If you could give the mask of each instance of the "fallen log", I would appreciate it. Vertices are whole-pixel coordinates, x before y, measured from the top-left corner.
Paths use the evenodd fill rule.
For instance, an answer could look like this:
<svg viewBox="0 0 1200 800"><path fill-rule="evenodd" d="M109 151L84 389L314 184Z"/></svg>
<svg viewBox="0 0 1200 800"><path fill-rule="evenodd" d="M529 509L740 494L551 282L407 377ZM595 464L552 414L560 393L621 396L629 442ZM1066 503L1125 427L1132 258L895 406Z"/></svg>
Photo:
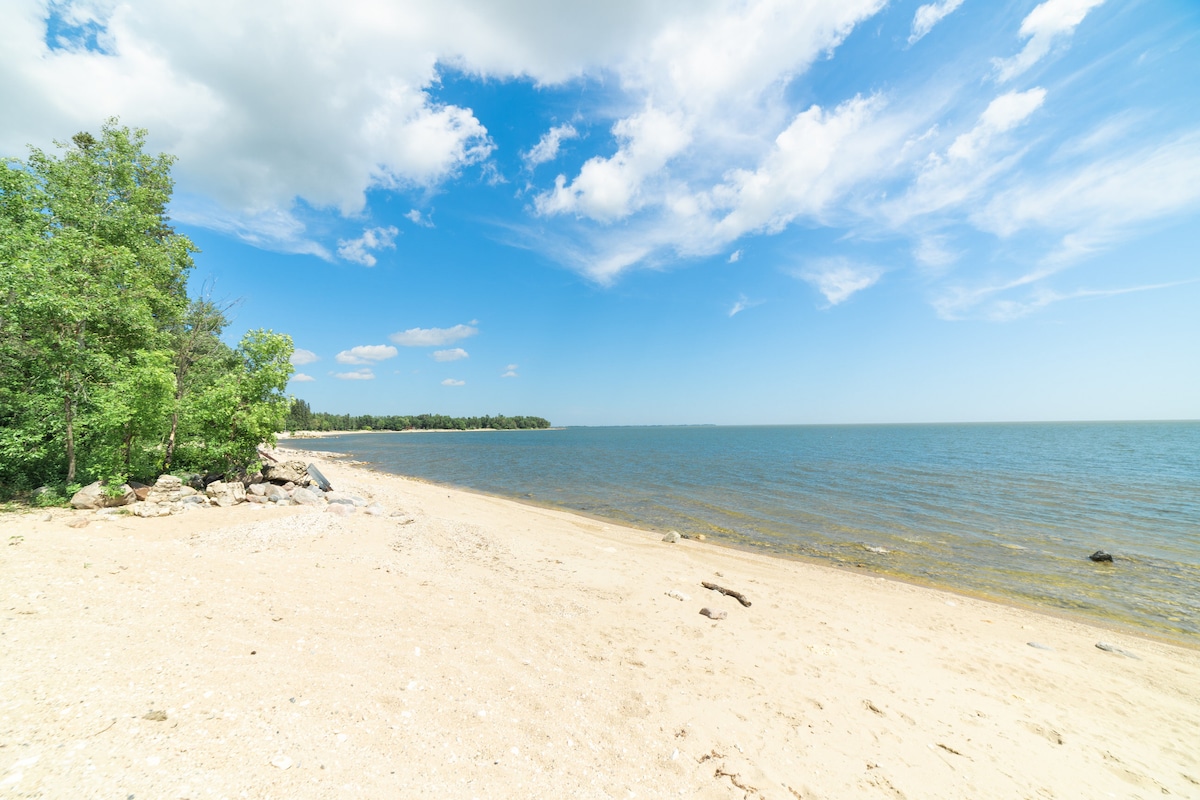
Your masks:
<svg viewBox="0 0 1200 800"><path fill-rule="evenodd" d="M725 588L710 582L702 582L702 587L719 592L724 595L732 597L739 601L745 607L750 607L751 603L742 593Z"/></svg>

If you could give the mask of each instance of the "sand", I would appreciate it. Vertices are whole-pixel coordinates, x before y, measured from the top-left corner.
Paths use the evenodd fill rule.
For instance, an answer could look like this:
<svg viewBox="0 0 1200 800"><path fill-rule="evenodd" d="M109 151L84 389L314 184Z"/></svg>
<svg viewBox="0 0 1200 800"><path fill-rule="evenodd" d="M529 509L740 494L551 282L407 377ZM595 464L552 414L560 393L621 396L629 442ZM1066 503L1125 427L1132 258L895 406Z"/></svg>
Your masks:
<svg viewBox="0 0 1200 800"><path fill-rule="evenodd" d="M315 459L335 486L381 502L389 515L340 517L306 508L211 508L154 520L59 510L0 515L0 797L61 798L769 798L1200 797L1200 652L1087 624L903 583L689 541L664 543L662 535ZM750 607L700 586L706 580L746 594ZM728 612L719 622L699 614L702 607Z"/></svg>

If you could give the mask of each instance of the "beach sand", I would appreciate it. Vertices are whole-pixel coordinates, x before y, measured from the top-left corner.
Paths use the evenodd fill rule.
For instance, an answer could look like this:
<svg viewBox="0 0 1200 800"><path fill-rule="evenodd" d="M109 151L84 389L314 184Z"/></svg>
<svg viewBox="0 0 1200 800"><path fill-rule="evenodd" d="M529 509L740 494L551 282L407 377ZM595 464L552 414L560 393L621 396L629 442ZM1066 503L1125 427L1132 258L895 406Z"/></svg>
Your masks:
<svg viewBox="0 0 1200 800"><path fill-rule="evenodd" d="M888 580L691 541L664 543L663 535L368 471L308 454L336 486L382 503L389 515L340 517L306 508L210 508L155 520L59 510L0 516L0 797L79 798L769 798L1200 797L1200 652L1074 621ZM751 607L700 586L704 580L744 593ZM703 607L728 614L718 622L699 614ZM1129 655L1097 649L1102 641Z"/></svg>

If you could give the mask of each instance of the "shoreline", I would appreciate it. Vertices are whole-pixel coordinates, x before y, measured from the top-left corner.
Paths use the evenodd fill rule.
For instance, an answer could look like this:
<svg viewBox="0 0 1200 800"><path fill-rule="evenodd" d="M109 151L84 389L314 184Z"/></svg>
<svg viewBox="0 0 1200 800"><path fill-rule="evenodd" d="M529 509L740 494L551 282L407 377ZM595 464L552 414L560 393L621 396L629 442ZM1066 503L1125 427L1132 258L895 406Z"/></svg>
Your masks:
<svg viewBox="0 0 1200 800"><path fill-rule="evenodd" d="M919 577L876 569L866 565L855 565L847 562L788 552L702 535L699 540L713 546L794 562L837 569L848 573L880 578L918 587L951 593L964 597L1011 607L1029 612L1092 625L1114 632L1200 651L1200 638L1149 628L1117 617L1094 614L1042 604L1017 596L989 592L923 580ZM350 466L393 477L487 497L501 498L537 509L553 510L575 515L603 524L630 528L662 536L669 530L644 526L638 521L603 516L588 511L516 494L505 494L452 483L445 483L422 477L387 471L368 462L357 460L353 454L301 449L291 450L298 456L332 458ZM370 432L319 432L314 438ZM388 430L374 433L394 433ZM288 449L281 442L280 449Z"/></svg>
<svg viewBox="0 0 1200 800"><path fill-rule="evenodd" d="M1200 758L1183 744L1200 738L1200 654L1189 649L1038 612L848 570L688 540L672 544L653 533L568 512L356 467L305 451L337 488L383 504L387 515L339 517L304 507L214 508L150 519L58 510L0 516L0 584L6 587L0 669L0 778L1 796L253 796L624 797L686 796L703 798L1076 796L1194 794L1200 785ZM701 586L706 580L745 594L750 608ZM719 622L698 614L702 606L726 615Z"/></svg>

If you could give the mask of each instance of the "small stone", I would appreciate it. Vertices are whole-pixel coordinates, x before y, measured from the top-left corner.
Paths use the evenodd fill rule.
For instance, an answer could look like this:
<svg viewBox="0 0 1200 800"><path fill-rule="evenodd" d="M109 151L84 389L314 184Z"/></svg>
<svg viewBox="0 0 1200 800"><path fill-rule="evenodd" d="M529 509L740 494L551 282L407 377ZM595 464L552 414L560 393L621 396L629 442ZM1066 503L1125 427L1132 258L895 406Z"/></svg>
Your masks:
<svg viewBox="0 0 1200 800"><path fill-rule="evenodd" d="M1053 651L1054 648L1047 645L1032 641L1026 643L1027 645L1033 648L1038 649L1049 651Z"/></svg>
<svg viewBox="0 0 1200 800"><path fill-rule="evenodd" d="M679 542L681 538L680 534L676 531L671 531L664 535L662 541L669 543L674 543Z"/></svg>
<svg viewBox="0 0 1200 800"><path fill-rule="evenodd" d="M282 770L288 770L294 763L292 759L286 756L281 755L272 759L271 764L276 767Z"/></svg>
<svg viewBox="0 0 1200 800"><path fill-rule="evenodd" d="M699 613L714 620L723 620L727 618L727 612L723 610L713 610L706 607L701 609Z"/></svg>
<svg viewBox="0 0 1200 800"><path fill-rule="evenodd" d="M364 509L364 513L373 516L384 516L386 512L383 506L377 503L366 506Z"/></svg>
<svg viewBox="0 0 1200 800"><path fill-rule="evenodd" d="M348 504L337 502L330 502L326 508L326 512L339 516L351 516L354 512L354 507L352 504Z"/></svg>
<svg viewBox="0 0 1200 800"><path fill-rule="evenodd" d="M1107 562L1111 563L1114 560L1112 555L1103 550L1098 550L1089 556L1089 559L1095 562Z"/></svg>
<svg viewBox="0 0 1200 800"><path fill-rule="evenodd" d="M677 590L672 590L665 592L666 596L682 601L686 601L690 600L690 596L684 593Z"/></svg>
<svg viewBox="0 0 1200 800"><path fill-rule="evenodd" d="M247 502L253 504L268 504L269 502L267 498L260 494L247 494L246 499Z"/></svg>
<svg viewBox="0 0 1200 800"><path fill-rule="evenodd" d="M91 520L86 518L81 518L79 519L75 519L67 523L67 526L71 528L76 528L76 529L85 527L89 524Z"/></svg>
<svg viewBox="0 0 1200 800"><path fill-rule="evenodd" d="M1106 642L1099 642L1094 646L1103 651L1130 658L1140 661L1140 657L1130 652L1126 651Z"/></svg>
<svg viewBox="0 0 1200 800"><path fill-rule="evenodd" d="M153 710L142 716L143 719L151 721L166 721L168 717L165 711L161 710Z"/></svg>

